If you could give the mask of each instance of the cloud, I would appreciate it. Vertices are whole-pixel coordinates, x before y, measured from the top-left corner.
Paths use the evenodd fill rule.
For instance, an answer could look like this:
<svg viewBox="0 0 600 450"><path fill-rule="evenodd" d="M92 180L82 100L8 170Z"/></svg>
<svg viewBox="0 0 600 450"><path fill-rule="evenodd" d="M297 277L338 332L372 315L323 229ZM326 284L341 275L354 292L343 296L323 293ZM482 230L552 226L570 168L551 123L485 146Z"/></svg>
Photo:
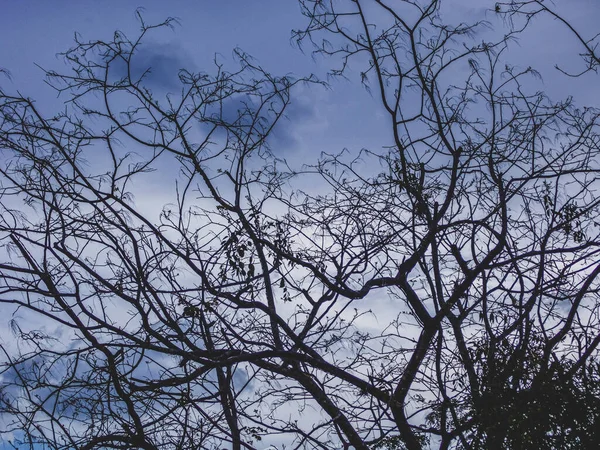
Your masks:
<svg viewBox="0 0 600 450"><path fill-rule="evenodd" d="M291 103L286 107L284 112L271 132L268 142L273 152L280 156L286 153L296 150L301 143L300 135L303 129L312 122L316 116L316 107L313 101L307 96L294 96L293 94ZM254 103L252 98L244 95L238 95L229 98L222 103L221 108L221 118L227 123L234 123L238 125L249 125L256 108L258 105ZM274 116L271 114L268 119L273 120ZM249 112L248 116L243 115L247 112ZM264 113L267 114L265 108Z"/></svg>
<svg viewBox="0 0 600 450"><path fill-rule="evenodd" d="M181 87L181 83L179 79L179 70L184 69L193 70L191 59L177 46L173 44L147 44L138 48L132 56L130 66L131 75L134 80L144 75L144 85L149 88L164 91L178 91ZM111 75L117 79L120 79L127 76L127 65L122 59L114 61L111 66Z"/></svg>
<svg viewBox="0 0 600 450"><path fill-rule="evenodd" d="M315 117L316 113L315 105L306 97L301 96L294 97L292 102L288 106L285 111L284 115L277 124L273 131L271 142L273 150L277 153L289 151L297 148L300 143L298 136L301 127Z"/></svg>

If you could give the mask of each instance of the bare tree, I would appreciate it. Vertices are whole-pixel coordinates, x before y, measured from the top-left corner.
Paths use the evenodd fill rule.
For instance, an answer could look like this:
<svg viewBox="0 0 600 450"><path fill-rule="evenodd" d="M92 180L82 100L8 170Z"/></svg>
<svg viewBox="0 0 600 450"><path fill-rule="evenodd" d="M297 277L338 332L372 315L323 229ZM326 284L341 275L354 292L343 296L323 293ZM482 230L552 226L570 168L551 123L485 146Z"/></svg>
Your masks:
<svg viewBox="0 0 600 450"><path fill-rule="evenodd" d="M142 34L133 41L118 32L113 42L81 41L64 55L71 72L47 72L47 82L66 99L64 112L47 117L32 99L0 91L1 129L0 303L15 310L10 323L17 341L2 343L0 406L3 433L13 433L16 448L88 449L309 448L321 449L588 448L599 439L600 407L598 286L600 141L596 108L576 109L571 101L553 102L534 87L535 70L506 65L506 53L523 26L500 30L498 39L479 43L478 33L490 28L486 22L450 24L440 1L382 2L300 0L309 24L294 37L340 64L331 74L350 77L348 70L358 68L362 84L379 99L389 122L390 148L323 156L315 164L293 169L271 152L269 136L283 117L297 83L317 84L314 78L272 77L241 51L236 52L239 69L230 72L217 59L213 75L180 71L181 93L161 97L146 86L147 72L136 72L135 55L145 35L155 27L142 22ZM137 204L140 194L156 181L172 200L161 209ZM318 194L306 187L315 180L325 187ZM376 314L378 328L364 323ZM374 309L385 298L389 306Z"/></svg>

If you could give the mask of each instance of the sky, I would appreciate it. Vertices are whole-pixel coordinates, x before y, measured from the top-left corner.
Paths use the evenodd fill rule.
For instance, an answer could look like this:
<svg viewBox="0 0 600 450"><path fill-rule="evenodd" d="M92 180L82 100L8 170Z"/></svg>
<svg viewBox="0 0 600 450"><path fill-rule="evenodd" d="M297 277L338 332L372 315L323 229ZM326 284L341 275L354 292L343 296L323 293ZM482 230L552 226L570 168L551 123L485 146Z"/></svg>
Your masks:
<svg viewBox="0 0 600 450"><path fill-rule="evenodd" d="M151 81L159 89L177 89L177 70L184 68L194 71L212 71L215 54L232 63L232 49L240 48L252 56L267 70L276 75L306 76L313 73L324 79L330 64L327 60L312 57L309 48L303 53L291 41L291 28L302 28L306 20L299 12L299 6L295 0L170 0L144 0L142 13L147 23L157 23L169 17L177 17L178 23L173 30L162 30L152 35L139 57L154 69ZM17 91L36 100L43 110L49 114L60 110L62 100L44 82L42 68L59 71L65 67L59 54L73 45L74 33L80 33L82 40L111 39L116 29L134 37L139 28L135 12L142 2L126 0L54 0L0 0L1 27L0 32L0 67L10 70L11 79L0 79L0 85L7 91ZM300 88L296 93L286 121L274 136L277 154L296 162L312 162L321 151L336 153L347 147L353 153L365 147L375 151L392 143L387 120L376 99L356 83L360 74L350 71L349 80L332 80L329 89L317 86ZM572 96L581 104L600 106L600 84L594 76L585 76L573 83L553 67L558 63L564 68L581 67L578 44L553 21L543 20L526 32L507 55L507 63L538 68L543 75L538 86L556 100ZM600 2L592 0L570 0L563 11L576 27L591 37L597 30L600 17ZM471 18L494 20L486 11L495 2L478 0L454 0L451 12L456 19ZM156 202L156 196L138 199L142 208ZM378 324L365 322L366 327ZM8 325L0 321L0 328ZM373 315L367 320L376 321Z"/></svg>
<svg viewBox="0 0 600 450"><path fill-rule="evenodd" d="M330 63L322 58L313 58L308 47L302 52L291 42L291 29L303 27L306 23L295 0L263 0L259 1L229 0L218 1L152 0L143 2L110 0L99 2L91 0L71 1L21 1L3 0L1 5L3 18L0 33L0 66L12 72L12 82L2 81L3 87L17 89L23 94L35 99L51 113L59 109L61 100L44 84L42 70L38 67L59 70L65 67L58 54L73 46L74 33L79 33L83 40L110 39L116 29L134 37L140 28L134 11L143 3L142 13L147 23L157 23L169 17L175 17L179 23L174 30L162 30L152 35L140 56L152 66L154 79L166 88L177 88L177 69L186 68L195 71L211 70L215 53L225 61L232 62L232 49L240 48L252 56L267 70L275 75L290 74L304 76L315 73L324 80ZM280 131L280 143L287 158L303 157L308 153L316 155L321 151L369 148L373 150L390 143L391 136L377 99L357 86L358 73L350 73L350 80L335 80L328 90L315 87L298 91L288 115L290 121ZM600 97L600 89L592 76L584 77L573 92L573 83L564 83L564 77L552 67L557 63L570 68L581 64L577 54L580 48L555 22L544 20L536 23L512 48L506 60L518 66L532 65L542 73L541 88L557 99L572 95L588 101ZM573 0L561 10L578 28L591 33L600 15L600 4L591 0ZM494 26L502 25L488 12L494 3L477 0L455 0L446 14L454 16L454 20L489 19Z"/></svg>
<svg viewBox="0 0 600 450"><path fill-rule="evenodd" d="M263 68L275 75L292 74L299 77L316 73L324 79L327 68L324 60L314 61L309 51L303 53L291 44L291 29L301 27L305 22L295 1L268 0L257 2L228 0L219 2L209 1L149 1L143 2L143 16L147 23L158 23L169 17L175 17L179 23L174 30L162 30L152 35L142 56L153 67L154 75L168 87L176 87L177 69L184 68L195 71L212 71L214 55L227 62L233 63L232 50L238 47L255 58ZM13 86L51 110L50 105L61 106L55 95L43 82L43 73L35 64L47 69L60 69L65 66L57 54L73 46L74 32L79 32L84 40L99 39L111 39L115 30L119 30L132 37L140 30L134 13L140 3L129 1L98 2L85 0L76 2L26 2L4 2L3 7L3 27L0 33L3 42L11 42L15 44L0 46L0 67L10 70L13 81L2 86ZM284 137L287 144L297 144L288 157L316 146L315 140L319 140L320 151L353 146L360 148L370 145L373 137L382 134L377 115L360 116L367 102L376 107L375 100L361 89L356 96L355 86L342 81L334 90L318 89L300 92L287 116L294 123ZM356 129L359 124L371 130L369 134L349 136L348 130Z"/></svg>

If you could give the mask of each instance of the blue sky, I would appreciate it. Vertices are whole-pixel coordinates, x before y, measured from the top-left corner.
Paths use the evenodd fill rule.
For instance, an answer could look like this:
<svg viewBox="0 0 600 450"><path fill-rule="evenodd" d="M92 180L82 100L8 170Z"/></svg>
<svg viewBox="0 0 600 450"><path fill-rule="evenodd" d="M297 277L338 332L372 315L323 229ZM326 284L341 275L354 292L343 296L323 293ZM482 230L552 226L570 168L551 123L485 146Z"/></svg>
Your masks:
<svg viewBox="0 0 600 450"><path fill-rule="evenodd" d="M314 73L324 78L331 62L320 58L312 59L308 45L304 54L291 43L291 29L302 27L307 21L299 12L298 2L291 0L264 0L251 2L242 0L202 1L177 0L168 2L152 0L143 2L143 15L147 23L157 23L168 17L176 17L180 23L172 30L161 30L152 34L139 55L140 59L153 67L153 80L167 89L177 89L176 71L182 67L194 71L211 71L214 55L219 53L221 60L232 62L232 50L239 47L252 56L267 70L276 75L292 74L298 76ZM3 81L3 87L18 89L23 94L33 98L50 113L60 108L60 100L43 82L43 73L35 64L48 69L64 69L62 59L56 54L71 47L75 31L80 33L83 40L111 39L114 31L119 30L134 37L140 28L134 13L140 2L128 1L32 1L4 1L2 7L3 25L0 31L0 67L11 70L12 82ZM307 152L317 154L321 151L335 151L347 147L352 151L367 147L374 151L390 142L384 116L376 100L357 85L358 73L350 73L350 81L339 80L332 83L330 91L315 87L298 91L288 114L290 120L278 130L280 150L287 158L304 157ZM556 99L572 95L588 102L600 97L600 89L592 76L583 77L580 83L565 83L565 78L552 67L559 62L566 67L581 65L577 54L580 49L556 22L541 20L519 39L507 56L507 62L521 66L533 65L544 75L539 87ZM579 28L591 35L600 16L600 3L592 0L573 0L562 11ZM454 21L478 19L490 20L495 27L503 25L488 12L494 2L467 0L455 0L446 14L452 14Z"/></svg>
<svg viewBox="0 0 600 450"><path fill-rule="evenodd" d="M143 16L147 23L157 23L169 17L176 17L180 23L172 30L165 29L152 34L138 57L153 66L153 78L167 88L177 88L177 69L184 68L194 71L212 71L215 54L222 60L233 64L232 50L239 47L252 56L267 70L275 75L291 74L301 76L315 73L325 78L328 60L313 59L309 51L302 53L291 43L291 28L302 26L305 22L295 1L268 0L257 2L231 0L217 2L213 1L148 1L143 4ZM0 46L0 66L10 70L13 82L3 82L3 87L20 89L21 93L36 99L50 113L61 107L54 94L43 82L43 73L35 64L45 68L59 70L64 68L62 60L57 54L71 47L75 31L80 33L83 40L111 39L114 31L119 30L132 37L140 31L134 12L139 3L128 1L97 2L85 0L76 2L7 2L3 7L4 18L0 38L13 44ZM300 90L288 112L289 130L279 129L275 139L292 148L282 149L289 158L312 149L317 154L322 150L331 151L349 147L362 148L373 144L373 139L385 132L383 125L375 114L360 115L362 111L378 108L375 99L353 84L341 80L330 90L316 88ZM347 131L362 128L362 133L350 136Z"/></svg>

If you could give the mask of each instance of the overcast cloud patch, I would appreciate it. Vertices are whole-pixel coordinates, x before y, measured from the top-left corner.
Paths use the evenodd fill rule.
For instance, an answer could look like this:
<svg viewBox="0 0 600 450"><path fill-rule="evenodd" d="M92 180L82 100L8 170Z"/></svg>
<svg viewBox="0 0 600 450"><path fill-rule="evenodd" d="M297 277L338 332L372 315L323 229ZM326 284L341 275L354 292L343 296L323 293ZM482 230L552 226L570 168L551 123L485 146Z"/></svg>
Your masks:
<svg viewBox="0 0 600 450"><path fill-rule="evenodd" d="M181 89L182 85L179 79L179 72L181 69L194 70L190 65L190 58L179 48L172 44L156 44L149 46L147 45L139 48L132 57L130 67L132 79L136 80L144 75L144 86L153 89L159 89L163 91L177 92ZM116 79L127 77L127 64L121 59L111 64L111 74Z"/></svg>
<svg viewBox="0 0 600 450"><path fill-rule="evenodd" d="M291 102L286 109L284 115L274 129L272 135L271 144L275 152L285 152L295 149L299 144L299 140L297 136L298 129L304 124L315 117L316 113L314 104L310 103L308 99L302 97L298 97Z"/></svg>
<svg viewBox="0 0 600 450"><path fill-rule="evenodd" d="M311 103L310 99L299 96L292 101L285 109L284 114L279 119L269 136L268 142L271 148L276 154L281 155L294 150L300 143L298 136L298 132L302 126L316 117L316 110L315 105ZM250 125L253 116L256 112L257 105L253 103L253 99L243 95L239 95L230 98L223 102L221 107L220 118L226 123L238 125ZM207 125L201 127L204 131L208 130L211 126ZM269 118L272 121L275 117L271 114ZM264 107L264 114L267 114L267 109ZM243 115L244 111L248 111L248 115Z"/></svg>

